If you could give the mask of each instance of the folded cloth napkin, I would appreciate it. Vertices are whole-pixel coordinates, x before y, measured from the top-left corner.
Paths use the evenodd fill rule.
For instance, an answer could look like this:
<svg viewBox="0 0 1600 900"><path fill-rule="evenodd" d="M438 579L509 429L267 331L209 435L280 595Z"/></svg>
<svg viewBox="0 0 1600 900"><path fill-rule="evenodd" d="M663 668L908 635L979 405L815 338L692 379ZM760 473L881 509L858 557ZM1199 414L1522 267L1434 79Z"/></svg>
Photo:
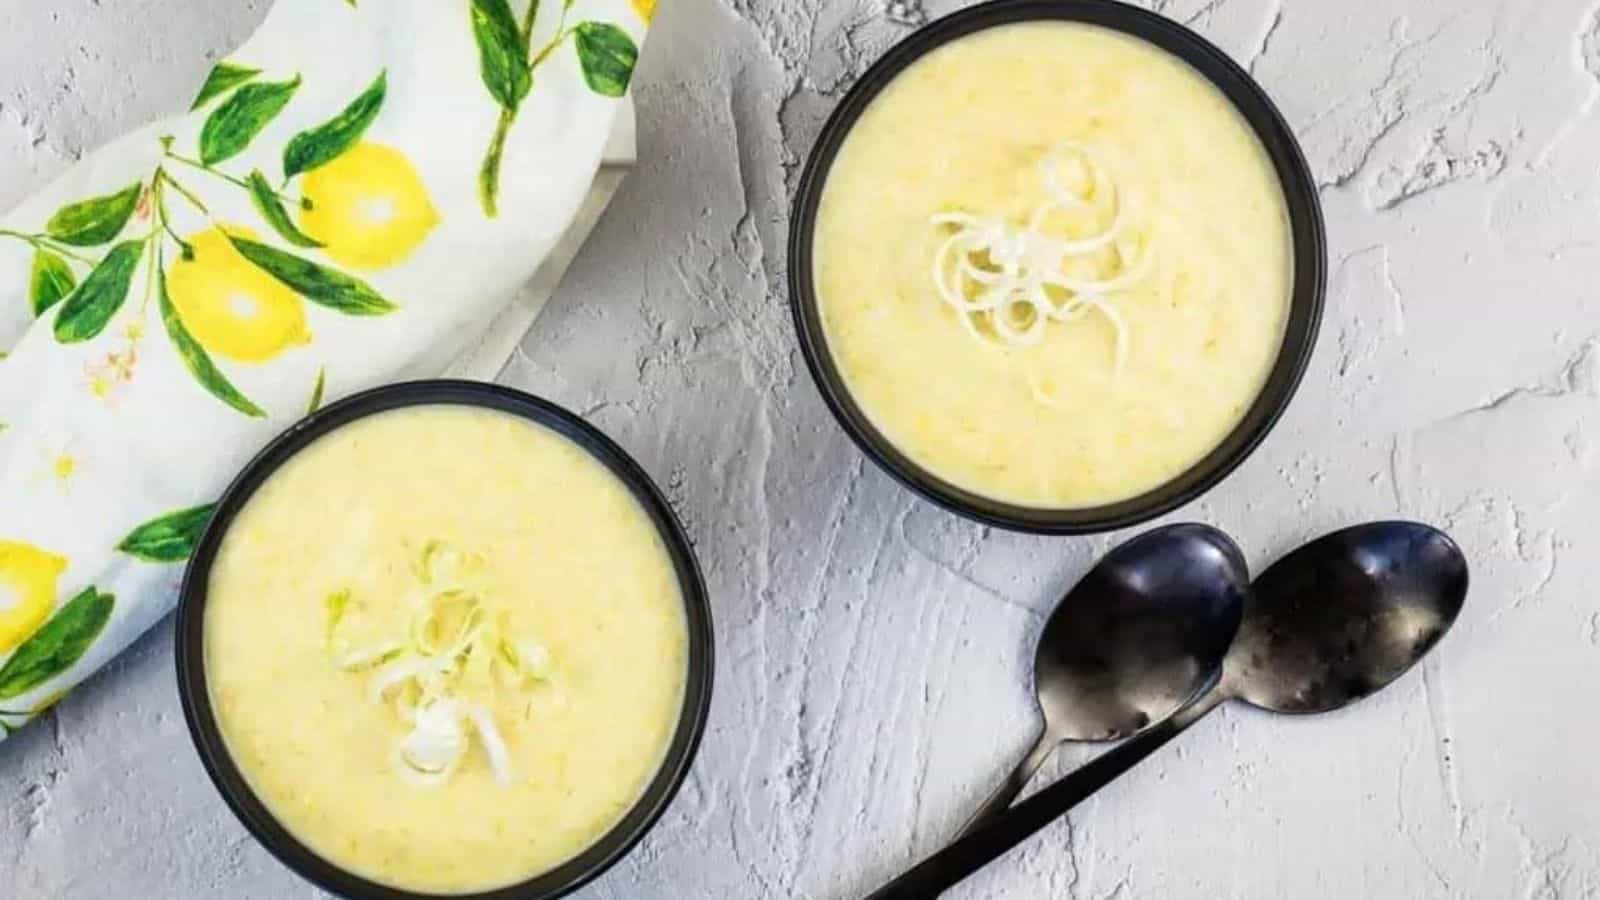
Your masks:
<svg viewBox="0 0 1600 900"><path fill-rule="evenodd" d="M232 474L270 437L326 400L400 378L478 367L505 347L483 337L486 323L529 321L539 298L511 299L553 252L565 264L574 220L594 213L590 191L654 5L650 0L279 0L256 34L211 71L188 113L127 135L90 156L0 220L0 737L47 707L172 609L183 562Z"/></svg>

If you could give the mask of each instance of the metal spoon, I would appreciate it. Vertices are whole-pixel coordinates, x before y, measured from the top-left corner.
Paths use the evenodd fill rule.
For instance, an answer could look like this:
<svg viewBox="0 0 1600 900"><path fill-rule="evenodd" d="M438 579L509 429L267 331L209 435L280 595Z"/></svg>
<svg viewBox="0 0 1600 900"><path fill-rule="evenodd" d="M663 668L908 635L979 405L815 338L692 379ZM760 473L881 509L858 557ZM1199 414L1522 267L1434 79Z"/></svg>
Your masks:
<svg viewBox="0 0 1600 900"><path fill-rule="evenodd" d="M1121 740L1172 714L1210 685L1239 626L1249 579L1244 557L1231 539L1216 529L1195 523L1159 527L1113 549L1062 599L1046 624L1037 647L1034 682L1044 726L1034 746L965 826L963 833L1006 809L1061 742Z"/></svg>
<svg viewBox="0 0 1600 900"><path fill-rule="evenodd" d="M1468 584L1467 564L1458 546L1442 532L1421 524L1383 521L1335 532L1300 548L1273 565L1254 583L1239 632L1227 655L1219 683L1191 705L1090 762L933 855L870 896L871 900L933 897L999 857L1154 752L1226 700L1239 699L1265 710L1298 714L1322 712L1346 706L1388 685L1419 661L1453 624L1464 602Z"/></svg>

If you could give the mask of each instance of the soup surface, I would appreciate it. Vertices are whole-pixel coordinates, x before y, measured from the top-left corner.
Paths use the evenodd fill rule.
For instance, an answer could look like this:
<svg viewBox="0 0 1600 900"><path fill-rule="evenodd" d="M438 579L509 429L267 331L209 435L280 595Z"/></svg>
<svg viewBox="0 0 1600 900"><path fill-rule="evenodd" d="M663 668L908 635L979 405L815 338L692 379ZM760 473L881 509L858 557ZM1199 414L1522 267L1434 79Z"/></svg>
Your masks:
<svg viewBox="0 0 1600 900"><path fill-rule="evenodd" d="M280 468L253 496L228 531L213 568L205 617L206 672L225 743L256 794L290 832L328 861L373 880L419 891L454 893L503 886L551 869L592 845L631 808L661 763L680 716L686 671L686 623L675 570L654 524L623 483L584 450L552 431L509 414L442 404L407 408L366 417L320 438Z"/></svg>
<svg viewBox="0 0 1600 900"><path fill-rule="evenodd" d="M1175 478L1216 448L1243 417L1264 384L1281 345L1291 293L1291 232L1281 186L1259 138L1220 90L1181 60L1141 40L1113 31L1075 23L1035 22L993 27L944 44L909 66L874 99L851 129L827 175L814 234L814 278L829 350L857 404L885 437L916 463L961 489L1033 508L1083 508L1128 499Z"/></svg>

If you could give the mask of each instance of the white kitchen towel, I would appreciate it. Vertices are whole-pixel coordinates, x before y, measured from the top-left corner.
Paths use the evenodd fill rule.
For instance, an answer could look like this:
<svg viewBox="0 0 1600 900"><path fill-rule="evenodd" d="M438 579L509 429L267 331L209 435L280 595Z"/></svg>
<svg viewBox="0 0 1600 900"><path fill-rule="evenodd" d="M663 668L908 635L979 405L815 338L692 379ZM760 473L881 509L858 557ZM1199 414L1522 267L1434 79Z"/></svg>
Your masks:
<svg viewBox="0 0 1600 900"><path fill-rule="evenodd" d="M0 220L0 527L0 736L44 709L172 609L181 568L221 489L264 441L326 400L396 379L457 369L482 375L505 360L505 336L488 323L527 326L572 252L574 236L597 215L592 187L652 11L647 0L279 0L256 33L210 73L190 112L129 134L91 155ZM537 272L535 289L516 296Z"/></svg>

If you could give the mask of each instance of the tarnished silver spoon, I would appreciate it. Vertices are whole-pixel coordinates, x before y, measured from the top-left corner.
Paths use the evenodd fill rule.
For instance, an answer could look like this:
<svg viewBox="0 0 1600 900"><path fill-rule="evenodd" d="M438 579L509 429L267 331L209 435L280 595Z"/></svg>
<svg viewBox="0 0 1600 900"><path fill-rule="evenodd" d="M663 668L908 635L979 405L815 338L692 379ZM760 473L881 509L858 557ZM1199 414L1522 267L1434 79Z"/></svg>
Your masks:
<svg viewBox="0 0 1600 900"><path fill-rule="evenodd" d="M1298 715L1338 709L1376 692L1401 676L1437 644L1461 611L1469 582L1464 554L1448 536L1426 525L1383 521L1339 531L1305 545L1273 565L1253 584L1242 622L1215 687L1184 708L981 825L870 896L870 900L923 900L934 897L1022 842L1167 743L1226 700L1238 699L1265 710Z"/></svg>

